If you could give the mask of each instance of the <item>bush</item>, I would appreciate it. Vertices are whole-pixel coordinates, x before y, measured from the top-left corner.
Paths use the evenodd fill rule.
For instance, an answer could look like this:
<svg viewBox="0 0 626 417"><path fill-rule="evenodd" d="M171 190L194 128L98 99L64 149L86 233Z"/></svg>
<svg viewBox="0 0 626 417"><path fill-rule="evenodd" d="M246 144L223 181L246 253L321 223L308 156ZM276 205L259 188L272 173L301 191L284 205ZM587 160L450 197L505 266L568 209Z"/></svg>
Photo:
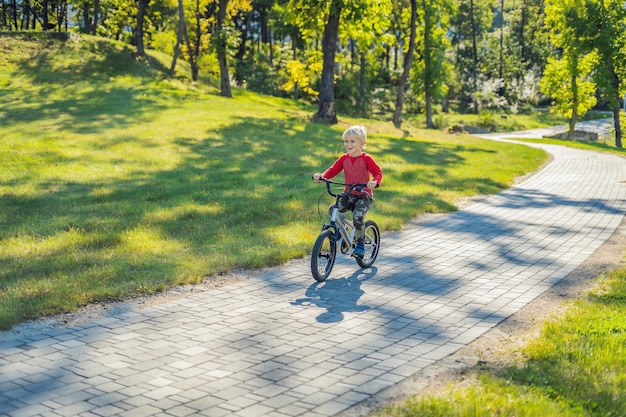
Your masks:
<svg viewBox="0 0 626 417"><path fill-rule="evenodd" d="M479 126L491 132L495 131L496 129L496 125L493 113L486 111L481 111L479 114Z"/></svg>

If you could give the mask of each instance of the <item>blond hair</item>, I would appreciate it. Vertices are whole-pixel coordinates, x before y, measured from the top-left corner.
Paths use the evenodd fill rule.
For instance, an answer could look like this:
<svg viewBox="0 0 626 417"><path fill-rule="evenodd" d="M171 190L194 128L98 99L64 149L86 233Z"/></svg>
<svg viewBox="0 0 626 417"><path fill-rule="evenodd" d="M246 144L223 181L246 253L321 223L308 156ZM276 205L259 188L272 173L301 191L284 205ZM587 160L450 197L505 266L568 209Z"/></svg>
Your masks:
<svg viewBox="0 0 626 417"><path fill-rule="evenodd" d="M365 127L361 125L354 125L346 129L343 133L343 139L350 138L359 139L365 149L367 135L367 131Z"/></svg>

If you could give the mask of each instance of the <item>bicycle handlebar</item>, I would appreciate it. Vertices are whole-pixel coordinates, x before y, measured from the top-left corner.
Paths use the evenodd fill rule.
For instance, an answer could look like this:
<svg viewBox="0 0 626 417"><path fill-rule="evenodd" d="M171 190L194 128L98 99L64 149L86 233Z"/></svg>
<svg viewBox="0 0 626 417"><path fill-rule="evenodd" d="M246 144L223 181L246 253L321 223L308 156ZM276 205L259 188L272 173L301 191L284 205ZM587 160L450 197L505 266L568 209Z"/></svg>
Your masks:
<svg viewBox="0 0 626 417"><path fill-rule="evenodd" d="M350 184L339 182L332 181L322 177L318 179L325 182L328 194L334 197L339 197L348 195L354 190L361 192L363 188L367 187L367 183L360 183ZM333 193L330 187L331 184L344 186L348 188L341 193Z"/></svg>

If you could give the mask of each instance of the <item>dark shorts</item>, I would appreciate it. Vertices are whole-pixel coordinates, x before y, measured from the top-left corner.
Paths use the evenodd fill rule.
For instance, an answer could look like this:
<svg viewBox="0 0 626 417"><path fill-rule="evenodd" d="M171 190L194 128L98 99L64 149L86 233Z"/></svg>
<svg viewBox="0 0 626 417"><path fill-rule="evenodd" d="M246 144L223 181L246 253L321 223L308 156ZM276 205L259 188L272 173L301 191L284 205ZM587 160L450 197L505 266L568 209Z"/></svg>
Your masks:
<svg viewBox="0 0 626 417"><path fill-rule="evenodd" d="M369 210L373 202L373 198L368 195L349 195L339 199L338 206L339 211L343 213L351 210L353 214L353 220L356 229L360 230L364 222L364 217ZM329 209L329 213L334 206L333 204Z"/></svg>

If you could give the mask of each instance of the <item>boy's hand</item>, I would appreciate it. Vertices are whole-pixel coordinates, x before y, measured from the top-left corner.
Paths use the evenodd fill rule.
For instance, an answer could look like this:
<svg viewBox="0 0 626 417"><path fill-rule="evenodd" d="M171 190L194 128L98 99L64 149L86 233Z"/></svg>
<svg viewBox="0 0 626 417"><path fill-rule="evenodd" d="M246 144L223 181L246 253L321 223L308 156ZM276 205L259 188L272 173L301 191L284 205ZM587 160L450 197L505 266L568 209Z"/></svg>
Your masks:
<svg viewBox="0 0 626 417"><path fill-rule="evenodd" d="M322 175L321 173L320 173L316 173L313 175L313 179L318 183L323 182L321 181Z"/></svg>
<svg viewBox="0 0 626 417"><path fill-rule="evenodd" d="M369 182L368 180L367 186L368 188L373 189L377 187L378 185L379 184L375 181L371 180Z"/></svg>

